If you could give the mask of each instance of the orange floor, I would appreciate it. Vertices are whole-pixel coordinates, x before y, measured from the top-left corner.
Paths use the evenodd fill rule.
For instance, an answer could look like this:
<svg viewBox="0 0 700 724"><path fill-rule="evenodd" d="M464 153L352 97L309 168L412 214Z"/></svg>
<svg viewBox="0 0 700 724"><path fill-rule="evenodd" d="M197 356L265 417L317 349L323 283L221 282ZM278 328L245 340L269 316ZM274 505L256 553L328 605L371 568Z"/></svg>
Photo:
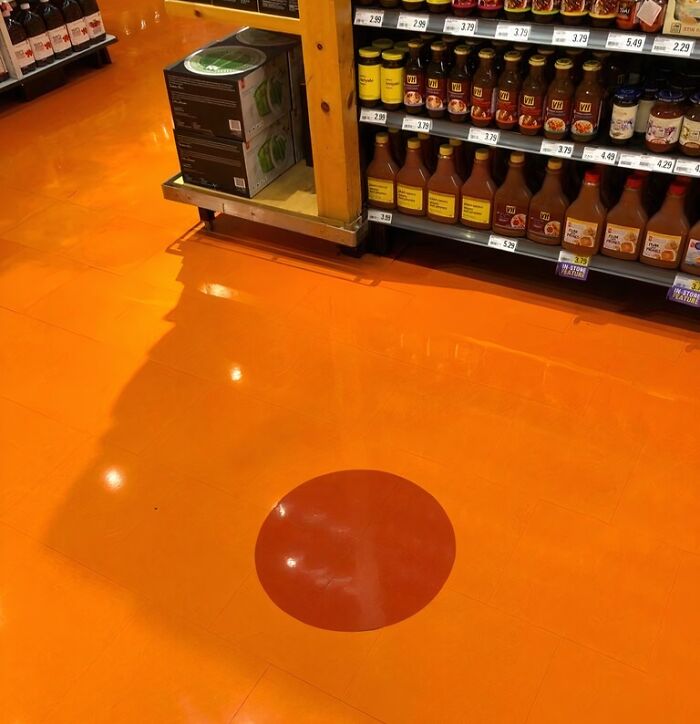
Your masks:
<svg viewBox="0 0 700 724"><path fill-rule="evenodd" d="M619 282L578 284L554 279L550 268L437 244L401 247L398 258L347 259L332 248L269 231L259 243L248 226L234 243L213 240L194 228L195 210L160 200L159 183L177 170L161 68L225 29L166 18L157 0L102 0L108 28L120 36L111 67L74 77L72 84L26 105L0 105L0 472L0 721L10 724L71 722L393 722L695 724L700 720L700 456L698 442L700 335L697 315L668 307L661 291ZM376 469L402 476L434 496L447 513L456 537L456 560L444 587L424 608L398 624L356 633L307 626L282 611L267 597L256 572L254 551L259 530L274 504L303 482L329 471Z"/></svg>

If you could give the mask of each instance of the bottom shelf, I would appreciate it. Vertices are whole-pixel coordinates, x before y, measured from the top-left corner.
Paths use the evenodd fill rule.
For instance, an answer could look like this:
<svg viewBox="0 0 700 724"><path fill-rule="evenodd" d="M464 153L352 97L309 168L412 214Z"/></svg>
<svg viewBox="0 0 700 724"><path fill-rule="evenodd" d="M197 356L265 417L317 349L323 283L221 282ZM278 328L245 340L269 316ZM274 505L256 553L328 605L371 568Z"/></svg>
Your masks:
<svg viewBox="0 0 700 724"><path fill-rule="evenodd" d="M366 228L361 218L350 224L346 224L319 216L315 190L313 169L301 161L260 192L255 198L249 199L219 191L185 183L179 174L162 184L163 194L166 199L195 206L204 209L307 235L350 247L357 247Z"/></svg>
<svg viewBox="0 0 700 724"><path fill-rule="evenodd" d="M394 212L385 215L387 219L386 224L393 227L433 236L445 237L476 246L489 247L492 236L503 238L488 231L472 230L460 225L439 224L422 217L415 217ZM627 278L670 288L674 283L677 272L645 265L639 262L621 260L599 255L590 258L589 269L606 274ZM511 253L550 261L555 263L559 261L559 255L562 250L561 246L547 246L522 238L513 240L518 244Z"/></svg>

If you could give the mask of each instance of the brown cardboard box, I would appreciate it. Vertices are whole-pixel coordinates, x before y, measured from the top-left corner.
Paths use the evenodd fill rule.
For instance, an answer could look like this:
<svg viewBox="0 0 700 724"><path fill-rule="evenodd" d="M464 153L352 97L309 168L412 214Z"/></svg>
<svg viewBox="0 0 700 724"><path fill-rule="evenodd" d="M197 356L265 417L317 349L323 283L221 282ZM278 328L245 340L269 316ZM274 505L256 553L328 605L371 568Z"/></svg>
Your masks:
<svg viewBox="0 0 700 724"><path fill-rule="evenodd" d="M700 0L669 0L666 16L663 29L663 33L669 35L677 35L700 38Z"/></svg>

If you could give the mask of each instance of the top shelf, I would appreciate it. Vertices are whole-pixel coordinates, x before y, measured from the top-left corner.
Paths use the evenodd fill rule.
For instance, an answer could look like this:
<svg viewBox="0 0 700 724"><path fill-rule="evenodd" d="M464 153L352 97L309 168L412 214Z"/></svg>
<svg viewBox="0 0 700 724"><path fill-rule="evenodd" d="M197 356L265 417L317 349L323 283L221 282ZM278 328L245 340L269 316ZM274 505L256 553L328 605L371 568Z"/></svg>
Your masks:
<svg viewBox="0 0 700 724"><path fill-rule="evenodd" d="M428 32L486 39L499 39L536 44L656 55L700 60L700 44L689 38L642 33L629 33L621 30L531 23L518 23L510 21L479 18L458 18L452 15L415 13L377 8L363 9L359 8L355 10L354 25L364 27L406 30L415 33Z"/></svg>
<svg viewBox="0 0 700 724"><path fill-rule="evenodd" d="M299 35L301 31L299 18L279 16L230 8L214 6L205 2L192 2L188 0L164 0L167 13L172 16L188 18L196 18L224 22L230 25L239 27L248 26L274 32L279 32Z"/></svg>

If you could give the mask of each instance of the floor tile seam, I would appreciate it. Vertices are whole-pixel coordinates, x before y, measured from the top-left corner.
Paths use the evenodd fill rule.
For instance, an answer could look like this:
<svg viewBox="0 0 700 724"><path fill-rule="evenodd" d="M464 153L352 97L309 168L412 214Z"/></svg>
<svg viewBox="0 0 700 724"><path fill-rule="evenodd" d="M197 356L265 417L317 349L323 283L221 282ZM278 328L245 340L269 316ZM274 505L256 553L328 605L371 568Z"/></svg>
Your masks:
<svg viewBox="0 0 700 724"><path fill-rule="evenodd" d="M63 201L41 194L42 198L51 202L31 212L25 216L19 221L15 223L13 222L8 226L4 226L0 228L0 238L5 238L4 234L14 231L16 229L32 219L36 215L60 204L64 203ZM8 238L7 241L14 241ZM21 243L15 241L12 243Z"/></svg>
<svg viewBox="0 0 700 724"><path fill-rule="evenodd" d="M421 611L425 610L427 606L422 609L403 621L392 624L376 630L376 635L369 645L365 653L358 662L347 683L342 690L342 695L347 697L350 693L354 685L364 666L369 660L371 656L380 643L386 636L386 631L399 626L406 621L416 616L420 615Z"/></svg>
<svg viewBox="0 0 700 724"><path fill-rule="evenodd" d="M271 667L271 663L267 662L267 664L255 682L244 697L240 704L236 709L232 716L228 721L228 724L233 724L237 716L260 683Z"/></svg>
<svg viewBox="0 0 700 724"><path fill-rule="evenodd" d="M622 502L630 486L641 460L642 455L650 441L651 432L647 432L640 441L633 463L628 466L625 480L609 518L606 522L614 527L618 527L615 522Z"/></svg>
<svg viewBox="0 0 700 724"><path fill-rule="evenodd" d="M0 399L4 400L45 419L63 428L65 428L78 435L86 435L89 437L95 437L90 434L68 423L63 422L48 414L32 407L23 402L19 401L7 396L6 394L0 394ZM77 446L80 446L85 441L80 441Z"/></svg>
<svg viewBox="0 0 700 724"><path fill-rule="evenodd" d="M550 671L551 670L556 656L562 646L562 642L557 642L552 651L538 686L530 704L526 715L523 721L523 724L528 724L541 694Z"/></svg>

